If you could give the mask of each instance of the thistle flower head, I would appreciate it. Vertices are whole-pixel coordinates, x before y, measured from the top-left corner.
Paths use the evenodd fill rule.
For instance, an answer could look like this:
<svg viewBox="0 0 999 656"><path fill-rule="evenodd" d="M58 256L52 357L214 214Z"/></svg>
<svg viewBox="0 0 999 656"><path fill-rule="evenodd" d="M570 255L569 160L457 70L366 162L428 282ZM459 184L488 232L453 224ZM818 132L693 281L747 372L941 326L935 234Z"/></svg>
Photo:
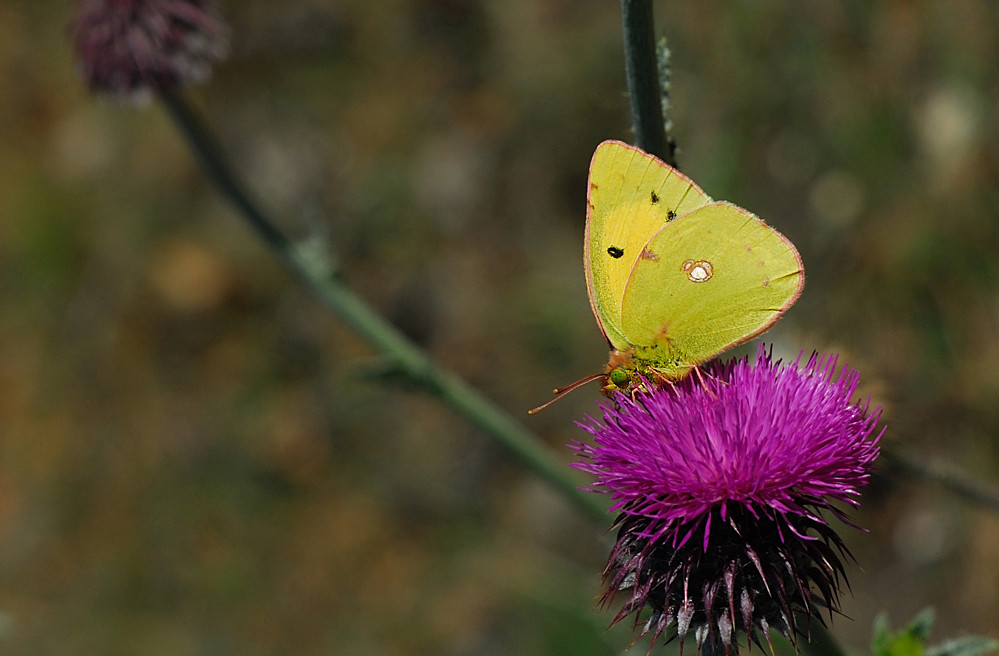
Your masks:
<svg viewBox="0 0 999 656"><path fill-rule="evenodd" d="M156 91L165 91L188 84L200 82L207 78L211 64L219 61L226 55L228 47L228 29L215 12L213 0L77 0L77 9L71 27L77 59L83 76L93 90L124 99L141 99Z"/></svg>
<svg viewBox="0 0 999 656"><path fill-rule="evenodd" d="M660 387L647 385L648 393L616 395L614 407L603 407L603 422L591 419L580 425L594 436L594 444L572 444L583 458L576 466L596 477L591 490L611 495L619 535L603 576L608 586L605 603L622 594L627 597L614 622L633 614L636 627L646 618L641 633L671 639L693 633L700 649L707 641L714 648L737 651L740 633L757 643L775 630L794 642L805 630L795 616L819 617L819 610L837 611L839 586L846 581L841 558L849 555L842 541L823 516L823 509L846 522L839 505L855 506L878 452L876 427L881 412L851 401L859 381L858 373L846 367L836 376L836 358L812 356L805 365L776 363L762 347L753 366L748 359L706 366L702 376L690 376L676 384Z"/></svg>

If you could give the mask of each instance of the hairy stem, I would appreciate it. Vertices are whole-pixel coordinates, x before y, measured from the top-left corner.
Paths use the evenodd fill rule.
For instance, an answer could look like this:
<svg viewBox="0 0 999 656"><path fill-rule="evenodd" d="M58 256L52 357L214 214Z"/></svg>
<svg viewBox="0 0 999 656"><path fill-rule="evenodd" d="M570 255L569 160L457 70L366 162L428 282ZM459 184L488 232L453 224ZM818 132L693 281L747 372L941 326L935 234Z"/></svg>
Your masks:
<svg viewBox="0 0 999 656"><path fill-rule="evenodd" d="M675 159L666 134L662 110L662 96L660 86L652 5L652 0L621 0L626 73L636 145L643 150L657 156L671 166L675 166Z"/></svg>

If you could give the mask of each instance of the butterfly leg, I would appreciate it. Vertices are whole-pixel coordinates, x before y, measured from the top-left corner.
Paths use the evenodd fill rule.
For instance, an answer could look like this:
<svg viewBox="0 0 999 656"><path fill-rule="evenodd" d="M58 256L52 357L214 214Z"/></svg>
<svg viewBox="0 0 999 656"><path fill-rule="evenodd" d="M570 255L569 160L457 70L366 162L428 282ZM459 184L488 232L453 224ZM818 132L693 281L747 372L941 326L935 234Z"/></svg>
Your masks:
<svg viewBox="0 0 999 656"><path fill-rule="evenodd" d="M712 399L717 400L718 398L714 391L708 386L706 378L722 385L726 385L727 383L710 374L697 365L693 365L693 369L702 387Z"/></svg>

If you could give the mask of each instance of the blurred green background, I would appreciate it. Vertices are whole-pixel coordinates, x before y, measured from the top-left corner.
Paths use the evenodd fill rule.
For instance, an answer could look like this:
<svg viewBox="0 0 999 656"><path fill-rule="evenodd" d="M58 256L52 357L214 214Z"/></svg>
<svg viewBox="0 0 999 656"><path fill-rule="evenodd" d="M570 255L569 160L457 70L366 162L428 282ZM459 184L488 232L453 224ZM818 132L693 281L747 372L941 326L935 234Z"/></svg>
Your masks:
<svg viewBox="0 0 999 656"><path fill-rule="evenodd" d="M159 105L132 110L91 97L79 82L66 38L71 2L7 0L0 5L0 634L3 654L443 654L614 654L629 643L627 627L603 631L612 614L594 608L607 546L605 533L462 421L420 394L366 379L374 355L296 286L205 181ZM232 27L232 55L194 95L257 195L293 235L324 234L353 287L437 357L524 420L569 463L568 441L583 436L572 422L595 409L596 389L576 393L533 419L523 414L558 386L602 368L607 351L587 305L581 262L586 170L594 145L606 138L630 139L617 3L604 0L246 0L223 5ZM681 167L709 193L753 210L797 243L808 272L803 298L766 337L785 356L815 349L839 352L865 374L864 392L886 407L888 445L954 461L984 479L999 479L999 8L992 0L798 2L659 2L657 19L674 52L673 114ZM865 647L875 613L887 609L897 625L928 604L938 607L937 637L999 632L999 520L933 484L887 473L874 481L856 518L870 533L842 530L858 560L834 631L849 647Z"/></svg>

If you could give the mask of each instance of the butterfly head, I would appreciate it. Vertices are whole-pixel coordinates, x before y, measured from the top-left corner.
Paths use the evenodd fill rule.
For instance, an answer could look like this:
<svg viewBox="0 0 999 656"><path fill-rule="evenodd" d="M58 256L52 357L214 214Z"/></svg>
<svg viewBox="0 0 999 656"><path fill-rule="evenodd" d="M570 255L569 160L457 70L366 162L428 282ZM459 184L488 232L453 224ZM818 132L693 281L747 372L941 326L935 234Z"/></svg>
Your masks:
<svg viewBox="0 0 999 656"><path fill-rule="evenodd" d="M603 383L602 391L606 396L611 397L617 392L633 393L644 390L648 373L644 367L635 359L633 347L623 350L615 349L611 351L610 357L603 376Z"/></svg>

